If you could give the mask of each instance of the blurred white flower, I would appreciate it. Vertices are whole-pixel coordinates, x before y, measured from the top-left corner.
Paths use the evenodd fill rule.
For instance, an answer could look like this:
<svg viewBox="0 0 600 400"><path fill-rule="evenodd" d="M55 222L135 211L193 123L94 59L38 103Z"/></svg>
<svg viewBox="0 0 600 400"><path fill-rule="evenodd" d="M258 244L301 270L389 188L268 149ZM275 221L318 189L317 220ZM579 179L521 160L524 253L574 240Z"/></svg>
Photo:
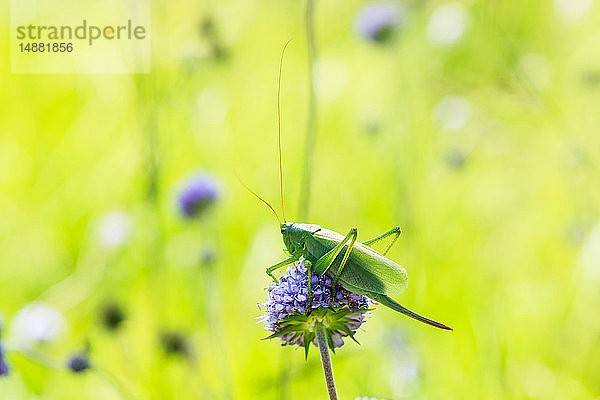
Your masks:
<svg viewBox="0 0 600 400"><path fill-rule="evenodd" d="M584 278L589 279L600 280L600 224L597 224L588 235L584 241L579 256L579 262Z"/></svg>
<svg viewBox="0 0 600 400"><path fill-rule="evenodd" d="M380 399L372 397L357 397L353 400L383 400L381 399Z"/></svg>
<svg viewBox="0 0 600 400"><path fill-rule="evenodd" d="M418 389L419 383L419 368L416 348L411 344L402 330L388 330L384 336L384 341L385 347L391 357L391 362L388 368L389 373L388 377L389 381L389 387L392 394L392 398L409 397L415 394Z"/></svg>
<svg viewBox="0 0 600 400"><path fill-rule="evenodd" d="M16 342L22 344L33 344L37 342L47 342L52 340L59 336L65 328L66 322L62 314L55 309L47 305L37 302L33 302L26 305L20 310L17 313L13 319L11 327L11 338Z"/></svg>
<svg viewBox="0 0 600 400"><path fill-rule="evenodd" d="M463 35L466 27L467 19L467 14L463 5L459 3L447 3L439 6L431 15L427 24L427 38L431 44L442 47L448 47L457 43Z"/></svg>
<svg viewBox="0 0 600 400"><path fill-rule="evenodd" d="M113 248L123 244L129 239L133 229L133 222L130 216L125 212L120 210L116 210L107 213L101 216L98 223L98 233L100 244L107 248Z"/></svg>
<svg viewBox="0 0 600 400"><path fill-rule="evenodd" d="M402 355L409 358L405 358L407 359L398 358L394 363L391 369L390 376L390 381L392 386L397 385L404 387L413 384L418 381L418 372L419 374L418 366L416 360L412 357L404 354Z"/></svg>
<svg viewBox="0 0 600 400"><path fill-rule="evenodd" d="M547 88L551 80L551 67L546 57L541 54L533 53L529 53L522 56L518 61L517 68L521 75L537 89L543 89Z"/></svg>
<svg viewBox="0 0 600 400"><path fill-rule="evenodd" d="M563 20L567 21L571 21L582 18L584 16L592 9L593 5L593 0L555 0L555 10L558 16Z"/></svg>
<svg viewBox="0 0 600 400"><path fill-rule="evenodd" d="M469 101L460 96L455 95L451 95L443 98L437 103L433 110L433 118L434 120L442 130L453 132L458 131L464 127L470 118L471 114L471 106Z"/></svg>

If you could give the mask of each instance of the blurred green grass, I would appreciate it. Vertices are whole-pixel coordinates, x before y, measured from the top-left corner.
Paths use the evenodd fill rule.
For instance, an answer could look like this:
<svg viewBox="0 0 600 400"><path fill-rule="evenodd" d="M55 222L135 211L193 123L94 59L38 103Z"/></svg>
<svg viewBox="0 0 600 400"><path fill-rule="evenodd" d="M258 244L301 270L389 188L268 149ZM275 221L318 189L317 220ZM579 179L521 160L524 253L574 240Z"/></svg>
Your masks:
<svg viewBox="0 0 600 400"><path fill-rule="evenodd" d="M454 333L439 332L379 308L358 336L361 346L349 343L333 359L340 397L372 396L380 398L592 399L600 397L599 292L598 185L600 84L592 78L600 73L598 7L573 24L560 20L553 2L464 2L469 17L464 37L453 47L440 50L426 40L427 21L440 2L414 2L405 28L385 47L361 41L353 27L361 2L317 2L316 24L320 72L318 126L309 221L343 232L356 225L363 240L399 224L404 232L390 256L408 269L410 284L400 303L452 326ZM303 22L304 3L293 1L188 2L153 3L151 75L10 75L8 61L2 63L0 109L0 311L4 317L3 338L10 336L11 320L24 305L38 299L60 310L68 322L64 335L39 349L58 359L90 342L93 365L112 374L143 399L223 398L226 394L242 399L326 397L317 354L304 361L302 352L260 340L266 333L255 321L268 281L263 268L284 256L275 219L236 181L233 170L274 204L278 204L275 95L279 52L286 39L294 38L284 62L282 102L286 209L289 220L297 215L306 117L307 67ZM122 398L99 372L77 376L40 367L15 353L8 353L13 373L0 381L0 399ZM177 213L176 194L182 180L195 170L211 171L224 185L223 199L201 221L187 222ZM99 244L97 225L103 213L124 209L134 222L131 237L123 246L108 250ZM439 101L450 94L469 101L470 117L459 132L444 132L432 116ZM206 53L207 43L197 32L201 20L212 17L228 53L222 61L188 58ZM191 360L165 355L160 348L160 333L173 330L187 337L194 354ZM119 332L109 333L98 322L103 304L118 301L128 316ZM214 275L194 262L206 245L215 248ZM529 67L521 62L530 54L540 54L544 63ZM3 15L1 30L8 38L9 18ZM5 54L10 46L7 39L0 42Z"/></svg>

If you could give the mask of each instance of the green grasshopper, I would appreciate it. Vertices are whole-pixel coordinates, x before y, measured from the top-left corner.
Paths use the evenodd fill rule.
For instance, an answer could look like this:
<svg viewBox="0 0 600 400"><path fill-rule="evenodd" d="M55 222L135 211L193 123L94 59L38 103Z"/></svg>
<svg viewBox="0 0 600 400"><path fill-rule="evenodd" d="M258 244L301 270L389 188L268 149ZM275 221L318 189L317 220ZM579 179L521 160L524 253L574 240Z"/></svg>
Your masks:
<svg viewBox="0 0 600 400"><path fill-rule="evenodd" d="M373 300L419 321L442 329L453 330L448 326L424 317L411 311L394 301L389 297L400 295L408 286L408 276L405 269L385 256L401 233L400 227L397 226L379 236L361 243L356 241L358 233L358 229L353 226L345 237L337 232L323 228L319 225L289 222L280 225L284 243L291 256L266 269L266 273L275 281L274 271L297 261L302 257L308 262L308 291L309 305L312 299L311 282L312 273L319 275L327 274L333 281L331 299L335 299L335 289L338 284L348 291L369 297ZM382 254L374 250L369 246L393 235L393 239Z"/></svg>
<svg viewBox="0 0 600 400"><path fill-rule="evenodd" d="M346 236L314 224L286 222L283 204L283 178L281 148L280 97L282 62L287 42L283 49L280 62L277 97L279 168L281 205L285 223L280 223L281 232L289 257L267 268L266 273L276 282L278 281L273 272L297 261L302 257L307 261L308 281L308 312L312 311L311 303L312 299L311 278L313 274L321 275L326 274L333 280L331 297L332 301L335 297L335 289L338 285L351 292L365 296L392 309L424 323L446 330L453 330L450 327L422 316L409 310L396 302L390 296L399 296L408 287L408 275L404 268L385 256L401 234L400 226L397 226L379 236L361 243L357 241L358 229L353 226ZM382 254L374 250L369 246L391 236L394 236ZM249 191L269 207L280 222L278 214L270 204L242 182Z"/></svg>

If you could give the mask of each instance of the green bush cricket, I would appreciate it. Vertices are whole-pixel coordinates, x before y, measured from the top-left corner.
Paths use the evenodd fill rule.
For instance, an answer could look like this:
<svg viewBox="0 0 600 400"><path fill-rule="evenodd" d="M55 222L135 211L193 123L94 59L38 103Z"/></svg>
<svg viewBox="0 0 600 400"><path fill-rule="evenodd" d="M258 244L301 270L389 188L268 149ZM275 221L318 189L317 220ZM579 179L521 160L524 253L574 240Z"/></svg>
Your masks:
<svg viewBox="0 0 600 400"><path fill-rule="evenodd" d="M409 310L394 301L389 297L399 295L407 288L408 278L406 270L396 263L385 256L400 234L400 228L397 226L379 236L361 243L356 241L358 230L353 226L345 237L337 232L312 224L286 222L281 225L281 231L284 243L291 256L266 269L266 273L276 281L274 271L296 261L301 257L309 262L308 271L309 277L308 281L309 303L311 298L310 276L314 273L319 275L326 274L333 279L333 288L332 299L335 294L335 288L338 284L349 291L369 297L373 300L419 321L442 329L453 330L448 326L424 317ZM382 254L374 250L369 246L390 236L394 237Z"/></svg>
<svg viewBox="0 0 600 400"><path fill-rule="evenodd" d="M277 98L279 166L281 203L284 222L282 223L277 213L270 204L242 182L249 191L268 206L275 215L280 224L281 234L289 257L267 268L266 273L277 282L273 272L297 261L302 257L307 261L308 277L308 300L310 305L312 300L311 279L312 274L327 274L333 281L331 298L335 298L335 289L338 284L350 292L362 295L421 322L446 330L453 330L444 324L431 320L411 311L399 304L389 296L399 296L408 286L408 275L404 268L385 256L401 234L400 226L397 226L376 237L361 243L357 241L358 229L353 226L346 236L314 224L287 222L285 219L283 195L283 180L281 138L280 93L283 56L289 41L284 47L280 58ZM370 246L391 236L391 241L382 253L373 250ZM313 308L308 307L309 314Z"/></svg>

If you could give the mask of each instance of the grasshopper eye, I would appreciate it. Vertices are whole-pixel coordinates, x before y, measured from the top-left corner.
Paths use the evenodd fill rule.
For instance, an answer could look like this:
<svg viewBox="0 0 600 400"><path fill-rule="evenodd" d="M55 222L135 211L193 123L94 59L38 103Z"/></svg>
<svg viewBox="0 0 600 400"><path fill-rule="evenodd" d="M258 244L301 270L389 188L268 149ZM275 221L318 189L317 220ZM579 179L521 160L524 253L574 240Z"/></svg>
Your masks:
<svg viewBox="0 0 600 400"><path fill-rule="evenodd" d="M286 228L285 230L285 228L281 228L281 232L282 234L285 233Z"/></svg>

